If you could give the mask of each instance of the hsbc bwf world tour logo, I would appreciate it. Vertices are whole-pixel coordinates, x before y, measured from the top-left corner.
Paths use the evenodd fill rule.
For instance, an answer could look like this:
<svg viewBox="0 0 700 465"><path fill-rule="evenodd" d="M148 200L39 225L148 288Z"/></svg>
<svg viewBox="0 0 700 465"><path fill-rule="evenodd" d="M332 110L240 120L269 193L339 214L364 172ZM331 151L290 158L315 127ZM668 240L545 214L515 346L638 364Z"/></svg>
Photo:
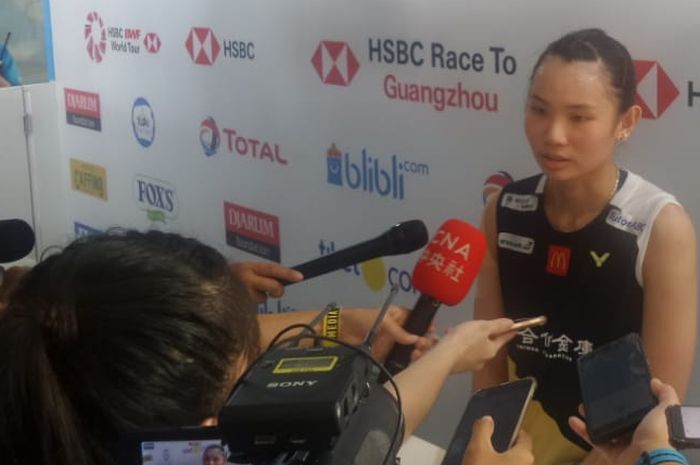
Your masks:
<svg viewBox="0 0 700 465"><path fill-rule="evenodd" d="M87 14L84 30L84 38L88 55L93 62L101 63L107 54L108 46L112 52L133 55L138 55L145 51L150 54L155 54L159 52L162 44L159 35L154 32L145 32L139 28L116 26L107 26L104 20L95 10Z"/></svg>

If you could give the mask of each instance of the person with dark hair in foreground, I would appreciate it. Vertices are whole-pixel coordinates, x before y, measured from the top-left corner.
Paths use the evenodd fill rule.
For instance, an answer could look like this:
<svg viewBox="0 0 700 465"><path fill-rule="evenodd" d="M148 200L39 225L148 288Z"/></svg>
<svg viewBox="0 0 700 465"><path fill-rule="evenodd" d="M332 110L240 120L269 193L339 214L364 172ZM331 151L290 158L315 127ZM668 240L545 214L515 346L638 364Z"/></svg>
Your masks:
<svg viewBox="0 0 700 465"><path fill-rule="evenodd" d="M189 425L212 425L238 377L260 352L260 333L253 303L221 254L195 240L155 231L144 233L130 231L119 234L107 234L76 240L59 254L51 256L26 273L10 297L5 316L0 321L0 454L4 463L14 465L98 465L113 464L121 432ZM421 422L449 373L477 369L513 336L509 333L498 337L512 325L511 319L465 322L448 333L435 347L395 378L403 399L407 436ZM470 465L492 464L504 459L515 464L531 464L526 435L515 448L503 455L483 447L466 462Z"/></svg>

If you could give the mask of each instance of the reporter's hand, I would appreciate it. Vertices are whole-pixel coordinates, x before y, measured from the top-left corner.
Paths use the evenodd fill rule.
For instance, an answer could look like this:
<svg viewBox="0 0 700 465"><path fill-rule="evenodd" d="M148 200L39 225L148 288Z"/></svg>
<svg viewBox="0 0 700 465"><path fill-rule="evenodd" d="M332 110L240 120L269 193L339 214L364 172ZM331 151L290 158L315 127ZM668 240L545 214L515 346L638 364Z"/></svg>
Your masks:
<svg viewBox="0 0 700 465"><path fill-rule="evenodd" d="M433 322L425 335L414 335L406 331L402 326L408 317L409 311L399 306L390 306L380 326L372 347L373 355L380 360L385 360L395 343L407 345L415 345L415 349L412 353L412 359L415 360L434 345L435 337L435 325ZM357 308L345 308L340 312L341 318L340 338L345 342L355 345L362 343L378 315L379 309Z"/></svg>
<svg viewBox="0 0 700 465"><path fill-rule="evenodd" d="M623 465L628 464L635 464L643 452L661 448L671 448L665 411L668 406L679 404L679 398L673 387L663 383L658 379L654 378L651 382L652 391L659 401L658 405L647 413L635 430L630 443L620 444L609 443L602 445L595 445L590 441L585 422L577 417L569 417L569 426L581 437L603 454L610 463Z"/></svg>
<svg viewBox="0 0 700 465"><path fill-rule="evenodd" d="M299 272L295 270L275 263L257 262L236 262L230 265L231 271L237 275L245 285L249 295L254 302L258 304L264 303L267 300L268 296L278 298L284 294L284 287L279 280L283 280L293 282L299 281L303 279L303 275Z"/></svg>
<svg viewBox="0 0 700 465"><path fill-rule="evenodd" d="M462 465L532 465L534 462L534 457L532 451L532 441L529 435L524 431L520 432L515 443L512 448L502 453L498 453L493 447L491 439L494 431L494 420L490 417L483 417L475 422L472 429L472 436L465 452Z"/></svg>
<svg viewBox="0 0 700 465"><path fill-rule="evenodd" d="M454 356L451 373L458 373L466 371L475 371L481 369L485 362L493 358L500 349L518 333L514 331L507 331L514 324L511 319L502 318L491 320L476 320L464 322L448 330L446 334L434 349L444 350L447 356Z"/></svg>

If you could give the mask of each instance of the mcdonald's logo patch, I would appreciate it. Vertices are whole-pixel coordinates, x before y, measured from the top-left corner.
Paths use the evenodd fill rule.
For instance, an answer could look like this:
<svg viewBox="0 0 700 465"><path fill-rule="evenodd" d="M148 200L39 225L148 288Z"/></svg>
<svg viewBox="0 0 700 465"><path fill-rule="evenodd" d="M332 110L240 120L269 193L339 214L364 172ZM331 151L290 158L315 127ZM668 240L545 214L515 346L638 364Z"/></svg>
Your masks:
<svg viewBox="0 0 700 465"><path fill-rule="evenodd" d="M555 245L550 245L548 251L547 264L546 269L547 273L562 276L567 276L569 270L571 255L571 249L567 247Z"/></svg>

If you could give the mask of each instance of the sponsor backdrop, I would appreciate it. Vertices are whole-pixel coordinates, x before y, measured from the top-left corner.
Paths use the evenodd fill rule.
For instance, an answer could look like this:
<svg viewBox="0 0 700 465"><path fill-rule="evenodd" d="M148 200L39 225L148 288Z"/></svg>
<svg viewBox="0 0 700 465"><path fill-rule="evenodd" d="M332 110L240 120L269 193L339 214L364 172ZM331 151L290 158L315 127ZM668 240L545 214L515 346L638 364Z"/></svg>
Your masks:
<svg viewBox="0 0 700 465"><path fill-rule="evenodd" d="M697 223L700 215L697 127L700 118L700 73L695 46L700 38L694 19L700 12L697 2L676 0L642 7L635 1L569 3L552 0L520 1L309 1L170 2L126 0L122 2L64 0L52 2L62 162L69 176L68 213L75 236L90 234L116 225L176 231L198 237L233 259L274 261L292 266L377 235L399 220L423 219L432 233L449 217L478 223L484 199L509 181L537 172L522 130L523 110L530 70L541 48L570 29L599 25L628 45L636 61L644 118L633 138L620 148L619 162L679 196ZM347 306L379 306L394 282L401 290L397 302L410 307L417 297L409 276L421 252L407 256L382 258L290 287L284 299L271 301L260 309L269 313L324 305L333 299ZM469 396L469 377L455 378L420 434L444 447ZM464 303L439 313L439 327L472 317L472 295ZM697 381L690 400L697 400Z"/></svg>

